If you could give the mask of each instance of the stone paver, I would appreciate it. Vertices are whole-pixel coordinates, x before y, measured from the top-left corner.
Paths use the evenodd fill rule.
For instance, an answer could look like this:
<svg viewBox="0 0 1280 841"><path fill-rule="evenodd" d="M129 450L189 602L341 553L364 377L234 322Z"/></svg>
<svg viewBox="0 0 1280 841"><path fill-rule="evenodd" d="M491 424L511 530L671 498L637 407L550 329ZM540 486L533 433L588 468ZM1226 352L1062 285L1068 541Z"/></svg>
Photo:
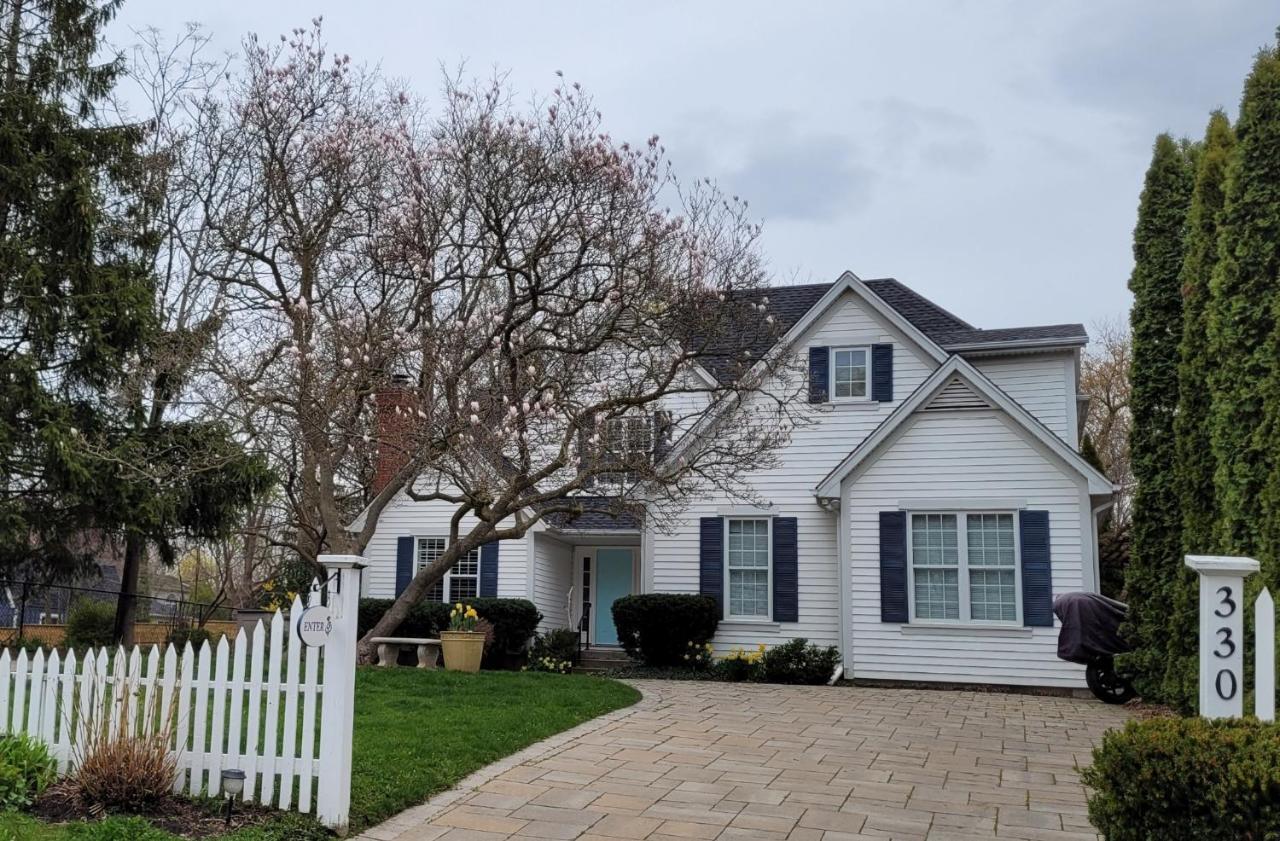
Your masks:
<svg viewBox="0 0 1280 841"><path fill-rule="evenodd" d="M366 832L359 841L504 841L508 839L651 839L783 839L793 841L1037 839L1043 841L1094 841L1078 771L1105 730L1123 724L1126 713L1090 700L991 693L902 689L795 687L710 683L636 681L644 700L543 742L472 775L457 787Z"/></svg>

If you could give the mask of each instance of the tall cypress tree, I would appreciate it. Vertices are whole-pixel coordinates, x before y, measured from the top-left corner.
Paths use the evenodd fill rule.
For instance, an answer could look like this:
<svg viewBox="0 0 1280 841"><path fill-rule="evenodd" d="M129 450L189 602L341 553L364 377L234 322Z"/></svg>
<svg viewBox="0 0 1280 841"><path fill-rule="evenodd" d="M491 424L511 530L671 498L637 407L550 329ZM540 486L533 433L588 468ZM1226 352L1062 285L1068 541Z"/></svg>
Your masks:
<svg viewBox="0 0 1280 841"><path fill-rule="evenodd" d="M1181 517L1173 468L1175 463L1174 426L1178 394L1178 347L1182 334L1182 300L1179 278L1183 261L1183 237L1193 184L1190 147L1164 134L1157 137L1140 201L1134 239L1135 265L1128 285L1135 298L1130 316L1133 341L1130 451L1135 481L1132 557L1126 572L1126 593L1131 609L1128 633L1138 647L1127 663L1136 676L1135 684L1144 695L1157 694L1164 672L1168 585L1181 561Z"/></svg>
<svg viewBox="0 0 1280 841"><path fill-rule="evenodd" d="M1209 339L1214 368L1210 379L1212 394L1211 432L1218 517L1216 549L1229 554L1258 555L1263 547L1262 493L1267 484L1269 466L1274 465L1275 424L1266 422L1280 413L1274 396L1264 401L1264 395L1276 372L1276 310L1280 277L1280 54L1274 46L1259 53L1244 88L1236 129L1237 149L1229 167L1218 244L1218 261L1212 274ZM1275 564L1267 563L1264 578L1276 584Z"/></svg>
<svg viewBox="0 0 1280 841"><path fill-rule="evenodd" d="M1207 343L1211 277L1217 261L1219 222L1225 198L1226 175L1235 147L1235 135L1224 111L1212 112L1197 162L1195 184L1187 221L1184 259L1180 275L1183 327L1178 366L1178 403L1174 426L1176 445L1176 480L1182 519L1182 554L1215 552L1214 531L1217 519L1214 482L1215 469L1209 427L1211 408L1210 377L1215 365ZM1196 575L1180 563L1172 573L1166 672L1159 700L1189 712L1194 709L1197 695L1197 635L1198 607Z"/></svg>
<svg viewBox="0 0 1280 841"><path fill-rule="evenodd" d="M153 289L148 268L139 257L138 214L142 209L137 127L105 125L99 117L122 66L118 60L96 63L101 31L118 9L119 0L0 0L0 373L0 470L0 563L37 562L64 569L77 559L69 545L83 529L97 527L98 502L105 497L93 459L95 445L112 421L112 393L118 388L125 359L143 345L151 324Z"/></svg>
<svg viewBox="0 0 1280 841"><path fill-rule="evenodd" d="M1241 109L1239 166L1228 195L1230 228L1224 228L1223 249L1231 248L1231 257L1222 254L1223 283L1230 277L1251 278L1250 286L1264 296L1271 324L1260 354L1267 365L1262 391L1262 421L1251 441L1250 451L1260 459L1255 468L1265 472L1266 479L1260 501L1261 519L1256 528L1257 550L1263 573L1260 582L1275 590L1280 584L1280 461L1280 313L1280 32L1276 33L1278 44L1259 54L1247 83Z"/></svg>

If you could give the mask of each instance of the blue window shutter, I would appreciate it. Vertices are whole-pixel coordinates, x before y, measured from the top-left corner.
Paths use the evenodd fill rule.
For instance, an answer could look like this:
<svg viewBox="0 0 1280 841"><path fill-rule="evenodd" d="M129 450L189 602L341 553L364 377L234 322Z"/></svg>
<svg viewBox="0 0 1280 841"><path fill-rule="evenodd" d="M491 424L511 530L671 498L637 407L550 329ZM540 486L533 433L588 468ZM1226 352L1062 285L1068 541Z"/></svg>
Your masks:
<svg viewBox="0 0 1280 841"><path fill-rule="evenodd" d="M415 537L411 536L402 536L397 538L396 574L395 593L396 597L403 593L409 584L413 577Z"/></svg>
<svg viewBox="0 0 1280 841"><path fill-rule="evenodd" d="M775 517L772 524L773 578L773 620L777 622L798 622L798 576L797 517Z"/></svg>
<svg viewBox="0 0 1280 841"><path fill-rule="evenodd" d="M1052 627L1054 623L1052 608L1052 576L1050 558L1050 539L1049 512L1042 510L1021 510L1019 514L1024 625L1038 627Z"/></svg>
<svg viewBox="0 0 1280 841"><path fill-rule="evenodd" d="M906 511L881 511L879 517L881 622L908 622L907 565Z"/></svg>
<svg viewBox="0 0 1280 841"><path fill-rule="evenodd" d="M723 610L723 593L724 559L723 551L724 535L724 525L721 517L702 517L700 521L700 594L713 597Z"/></svg>
<svg viewBox="0 0 1280 841"><path fill-rule="evenodd" d="M829 347L809 347L809 403L824 403L829 401Z"/></svg>
<svg viewBox="0 0 1280 841"><path fill-rule="evenodd" d="M480 552L479 597L497 597L498 587L499 541L495 540L482 545Z"/></svg>
<svg viewBox="0 0 1280 841"><path fill-rule="evenodd" d="M871 348L872 376L872 400L880 402L889 402L893 400L893 344L873 344Z"/></svg>

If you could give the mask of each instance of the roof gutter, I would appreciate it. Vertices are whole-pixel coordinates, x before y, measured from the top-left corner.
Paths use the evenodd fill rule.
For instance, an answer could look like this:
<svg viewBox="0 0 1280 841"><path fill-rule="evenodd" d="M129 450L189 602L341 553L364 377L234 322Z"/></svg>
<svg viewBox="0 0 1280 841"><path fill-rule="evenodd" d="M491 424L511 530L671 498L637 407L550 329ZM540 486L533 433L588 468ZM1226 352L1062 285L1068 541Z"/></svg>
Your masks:
<svg viewBox="0 0 1280 841"><path fill-rule="evenodd" d="M1072 349L1086 346L1088 342L1088 337L1078 337L1074 338L1056 338L1033 340L1021 340L982 342L943 345L945 350L952 353L990 350L995 351L1006 351L1028 349Z"/></svg>

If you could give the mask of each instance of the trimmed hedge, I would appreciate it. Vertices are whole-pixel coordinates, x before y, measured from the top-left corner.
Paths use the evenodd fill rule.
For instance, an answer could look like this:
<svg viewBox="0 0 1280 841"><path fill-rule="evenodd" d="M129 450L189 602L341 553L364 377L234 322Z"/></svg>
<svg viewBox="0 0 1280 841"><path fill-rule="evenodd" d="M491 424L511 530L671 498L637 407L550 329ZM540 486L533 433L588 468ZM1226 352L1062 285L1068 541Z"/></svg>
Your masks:
<svg viewBox="0 0 1280 841"><path fill-rule="evenodd" d="M66 620L65 646L82 652L90 648L100 648L110 646L114 641L114 629L116 606L113 602L101 602L83 598L73 605Z"/></svg>
<svg viewBox="0 0 1280 841"><path fill-rule="evenodd" d="M840 660L839 650L832 646L824 648L811 644L804 638L798 638L769 649L760 658L758 680L769 683L804 685L824 685L830 680Z"/></svg>
<svg viewBox="0 0 1280 841"><path fill-rule="evenodd" d="M524 599L478 598L466 600L494 629L494 643L492 647L495 658L504 658L522 653L542 618L533 603ZM406 637L433 638L448 627L451 604L423 602L412 607L407 617L392 634ZM357 632L362 636L372 628L393 603L393 599L360 599Z"/></svg>
<svg viewBox="0 0 1280 841"><path fill-rule="evenodd" d="M685 594L643 594L623 597L612 603L612 614L620 642L629 656L639 659L648 666L663 666L680 665L691 644L701 646L711 639L719 622L720 608L716 600L708 596Z"/></svg>
<svg viewBox="0 0 1280 841"><path fill-rule="evenodd" d="M1106 734L1093 756L1093 764L1083 772L1083 780L1089 788L1089 819L1108 841L1236 841L1240 839L1270 839L1280 837L1280 725L1252 720L1215 720L1169 717L1129 722L1123 729Z"/></svg>

